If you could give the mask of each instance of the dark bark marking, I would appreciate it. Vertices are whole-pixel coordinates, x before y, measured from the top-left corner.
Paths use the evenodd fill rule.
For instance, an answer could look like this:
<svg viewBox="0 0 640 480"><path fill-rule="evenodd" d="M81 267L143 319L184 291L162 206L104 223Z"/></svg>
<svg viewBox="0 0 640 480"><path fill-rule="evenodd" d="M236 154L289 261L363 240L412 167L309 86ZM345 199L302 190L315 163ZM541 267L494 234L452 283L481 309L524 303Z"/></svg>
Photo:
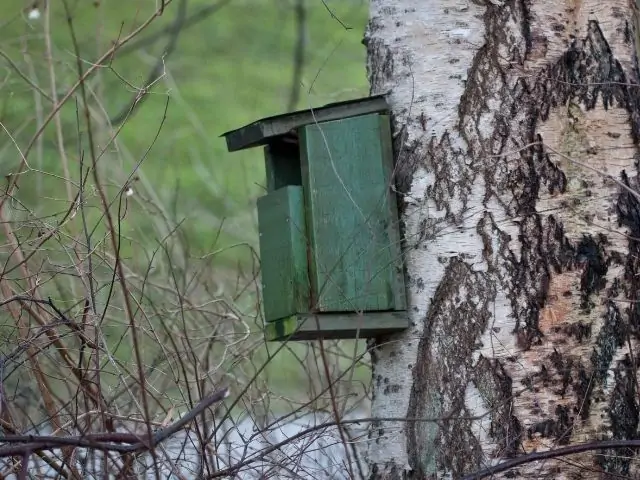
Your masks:
<svg viewBox="0 0 640 480"><path fill-rule="evenodd" d="M432 437L435 427L421 422L411 422L407 424L407 446L410 464L417 478L425 478L426 472L425 465L434 459L438 465L453 473L454 477L479 465L481 458L480 446L471 429L471 422L466 418L469 414L464 405L466 385L472 380L474 373L472 355L491 315L490 303L496 293L485 273L473 271L461 258L451 258L432 301L418 348L418 355L413 371L413 383L407 416L412 417L432 417L441 418L434 442L425 442L427 438ZM461 452L461 455L450 456L446 452ZM434 356L434 352L447 352L446 356L438 355Z"/></svg>
<svg viewBox="0 0 640 480"><path fill-rule="evenodd" d="M579 320L579 322L564 326L558 331L562 332L564 336L569 337L575 338L578 343L582 343L585 339L586 340L590 338L592 334L592 328L591 324L585 323Z"/></svg>
<svg viewBox="0 0 640 480"><path fill-rule="evenodd" d="M620 361L614 371L615 387L609 403L609 413L612 429L612 438L617 439L638 439L639 412L637 398L637 386L635 377L638 367L627 357ZM631 462L637 453L638 449L627 449L615 451L605 451L603 455L596 455L596 464L601 467L604 472L614 475L629 475Z"/></svg>
<svg viewBox="0 0 640 480"><path fill-rule="evenodd" d="M374 463L369 476L369 480L406 480L413 477L411 477L399 467L395 464L389 463L383 466L376 463Z"/></svg>
<svg viewBox="0 0 640 480"><path fill-rule="evenodd" d="M495 231L489 234L490 217L485 216L478 228L484 241L484 256L490 267L498 262L508 266L512 304L516 315L518 337L523 348L534 348L540 337L538 318L547 298L551 272L560 273L578 267L582 268L581 299L586 314L593 306L593 296L606 288L605 276L611 263L623 263L617 254L606 254L608 247L604 236L586 237L576 246L571 245L564 233L562 225L551 215L544 222L534 211L542 187L552 194L565 192L567 178L544 151L541 136L534 137L537 119L546 120L550 109L571 100L593 109L599 99L605 108L612 106L627 108L633 117L639 110L638 95L630 95L638 87L623 85L627 81L620 64L614 57L597 24L591 21L586 39L575 42L557 64L541 74L530 92L525 81L518 81L512 93L519 101L511 103L513 119L521 109L530 109L526 117L533 120L528 126L529 136L520 141L524 144L537 140L541 143L521 153L519 162L499 165L484 172L486 177L499 180L495 191L511 191L514 199L510 212L524 216L520 225L521 259L518 263L506 248L496 255L494 248ZM546 386L553 385L551 373L544 364L548 362L559 377L556 394L560 396L575 395L574 407L558 407L553 418L532 426L527 433L553 437L559 443L569 443L575 415L587 419L593 401L602 402L601 388L593 388L605 379L615 351L623 345L625 329L616 307L611 303L605 321L605 326L599 333L589 367L557 350L544 361L539 372L533 373L524 381L533 389L539 381ZM627 222L636 223L636 236L640 238L640 210L635 197L626 195ZM565 333L580 342L592 336L590 323L579 322L565 328ZM635 399L627 394L625 402L618 402L633 414L636 409ZM635 265L632 269L636 284L632 290L640 291L640 271ZM616 297L623 287L617 282L608 289L608 295ZM476 87L481 91L483 78L475 77ZM517 304L520 298L531 299L524 305ZM497 127L494 136L501 137L504 133ZM640 259L639 247L632 257ZM640 326L640 310L636 324Z"/></svg>
<svg viewBox="0 0 640 480"><path fill-rule="evenodd" d="M608 301L604 324L599 333L596 342L591 358L591 362L594 374L594 382L598 385L602 385L604 382L616 351L623 346L628 334L628 328L616 304L612 301Z"/></svg>
<svg viewBox="0 0 640 480"><path fill-rule="evenodd" d="M496 223L492 214L486 210L483 216L478 223L476 230L483 243L483 257L488 266L488 271L497 276L500 271L498 267L500 263L505 262L512 264L516 263L516 258L514 254L508 247L511 240L510 235L501 230ZM508 279L500 279L500 284L507 285ZM494 251L494 240L497 239L498 250Z"/></svg>
<svg viewBox="0 0 640 480"><path fill-rule="evenodd" d="M422 467L429 455L435 458L439 468L456 474L478 461L479 447L467 424L459 418L464 415L463 387L467 383L495 385L494 398L485 393L488 403L503 395L500 389L506 385L499 372L502 367L477 365L478 372L468 374L469 350L451 356L448 366L430 356L440 339L435 332L445 326L454 338L461 334L466 346L479 336L475 325L459 332L461 319L479 320L479 306L469 306L466 313L447 304L453 298L459 282L475 276L475 284L501 283L509 293L516 319L516 332L524 348L534 348L541 335L537 321L547 299L551 275L582 267L581 299L589 310L591 296L605 288L604 277L609 264L618 259L604 255L607 246L592 238L572 246L565 236L562 225L552 215L543 220L535 211L540 192L561 193L565 191L567 178L539 144L503 161L486 161L486 155L513 149L543 138L535 134L538 120L546 120L551 109L572 101L593 109L600 100L605 109L614 106L627 108L631 116L634 142L640 139L640 98L636 85L624 85L628 80L620 64L614 57L597 23L589 22L587 37L575 41L556 64L542 71L529 88L526 80L521 78L510 84L511 74L500 66L496 47L488 44L481 48L470 71L465 95L461 100L459 131L470 147L464 155L453 151L447 137L431 139L423 150L424 140L409 146L398 135L396 155L403 157L401 183L408 192L416 167L421 164L436 175L436 182L427 195L446 209L452 196L463 198L477 176L483 175L489 188L485 200L494 196L510 215L523 217L520 223L521 261L508 248L508 234L500 235L497 250L491 242L498 228L487 213L477 227L484 241L484 256L490 266L488 274L465 272L463 276L453 277L452 271L462 269L463 262L458 259L451 261L433 300L420 341L408 416L446 416L436 435L435 451L429 451L425 441L434 434L426 425L407 424L408 449L413 478L426 478ZM532 426L526 434L550 436L561 442L569 441L575 414L587 419L592 402L602 402L602 385L616 350L622 345L626 330L620 313L611 302L588 367L563 352L561 348L545 359L539 372L532 373L527 381L533 389L540 383L557 386L557 395L575 395L574 407L557 407L554 418ZM512 63L521 63L531 49L532 39L527 23L528 5L527 0L516 0L486 14L487 37L516 47L510 53ZM640 289L640 245L631 240L634 246L627 260L627 286L616 284L609 286L608 294L635 300ZM518 431L519 422L496 412L492 418L492 433L505 453L514 451L523 433ZM611 403L611 412L622 412L637 423L637 404L628 384L616 377L616 400ZM635 224L636 238L640 237L640 218L637 200L621 196L618 202L620 222ZM491 112L494 129L486 138L476 128L480 116L489 114L488 95L499 96L504 102L500 112ZM580 342L592 335L591 324L580 322L567 328L566 333ZM635 301L628 309L636 333L640 329L640 308ZM506 27L514 19L518 20L519 38L506 40ZM509 127L520 116L525 117L519 124L527 133L514 136ZM430 239L437 227L425 222L420 242ZM508 269L507 278L498 278L499 265ZM631 429L625 424L613 427L626 435ZM454 223L459 220L447 210L449 222ZM444 398L452 398L450 405L438 404ZM512 192L508 205L504 205L506 192ZM525 305L520 304L522 298L531 299ZM439 386L445 389L444 395L439 394ZM439 453L449 451L448 459Z"/></svg>
<svg viewBox="0 0 640 480"><path fill-rule="evenodd" d="M549 357L550 362L562 380L561 388L553 393L563 398L564 398L572 379L571 372L573 365L573 360L570 356L566 358L562 355L555 349Z"/></svg>
<svg viewBox="0 0 640 480"><path fill-rule="evenodd" d="M576 374L576 380L573 385L573 387L576 397L575 407L574 409L581 419L586 420L589 416L592 402L599 402L602 400L598 394L594 395L594 375L587 372L586 368L582 365L580 365Z"/></svg>
<svg viewBox="0 0 640 480"><path fill-rule="evenodd" d="M565 104L570 99L583 104L588 109L594 109L599 98L605 110L614 105L626 109L628 102L626 76L620 63L615 59L607 41L596 21L588 21L587 36L583 40L576 39L559 61L546 72L542 72L543 80L540 85L547 94L545 98L547 105L541 112L549 112L548 106L555 107ZM546 115L541 115L542 120L546 120Z"/></svg>
<svg viewBox="0 0 640 480"><path fill-rule="evenodd" d="M506 458L515 456L521 444L522 427L518 419L513 414L513 400L512 381L499 360L481 357L474 368L475 376L473 382L480 393L483 401L490 413L490 426L489 435L498 445L498 450L493 454L497 457Z"/></svg>
<svg viewBox="0 0 640 480"><path fill-rule="evenodd" d="M373 19L369 24L365 33L363 42L367 48L368 58L376 58L376 65L367 65L367 74L370 81L370 85L376 85L387 84L390 79L393 78L394 64L394 55L387 45L381 40L371 38L370 33L378 28L375 21Z"/></svg>
<svg viewBox="0 0 640 480"><path fill-rule="evenodd" d="M629 254L626 259L625 268L624 285L622 294L625 299L630 301L629 306L624 311L629 317L629 333L636 338L640 338L640 304L639 300L640 284L640 205L637 195L621 188L616 205L619 224L626 226L629 230L628 244ZM632 181L624 171L621 180L628 187L635 192L640 192L640 183L637 176Z"/></svg>
<svg viewBox="0 0 640 480"><path fill-rule="evenodd" d="M555 410L556 419L547 419L533 425L527 429L527 434L530 439L536 434L538 434L545 438L554 438L558 445L565 445L569 443L570 437L574 422L574 418L570 414L570 409L566 406L562 405L558 405Z"/></svg>
<svg viewBox="0 0 640 480"><path fill-rule="evenodd" d="M554 215L549 215L546 219L546 226L542 233L543 240L542 247L543 252L547 259L549 265L557 274L568 270L573 266L575 253L575 249L565 234L563 224L558 221ZM572 295L570 291L564 294Z"/></svg>
<svg viewBox="0 0 640 480"><path fill-rule="evenodd" d="M540 236L546 229L538 215L531 215L524 218L520 226L521 257L519 263L512 257L513 263L506 265L511 277L510 294L510 299L516 322L515 333L518 338L519 345L525 350L541 343L542 334L538 324L541 310L545 304L550 278L549 265L551 261L551 252L545 252L543 245L544 234ZM553 227L560 228L554 221ZM547 234L547 238L555 238Z"/></svg>
<svg viewBox="0 0 640 480"><path fill-rule="evenodd" d="M455 148L451 145L449 133L445 133L438 143L433 138L427 145L428 159L428 168L435 176L434 186L428 188L425 193L435 204L437 208L446 211L445 219L457 224L462 221L475 176L473 171L465 166L466 152ZM462 208L457 212L452 211L449 200L452 196L458 198L462 204Z"/></svg>
<svg viewBox="0 0 640 480"><path fill-rule="evenodd" d="M583 271L581 281L581 308L588 314L595 305L594 301L590 296L601 291L606 285L606 276L609 264L609 260L605 258L608 244L609 243L605 235L599 234L595 237L585 234L577 247L577 256L576 261L578 265L583 267Z"/></svg>
<svg viewBox="0 0 640 480"><path fill-rule="evenodd" d="M525 47L522 60L524 61L528 56L532 46L531 32L530 28L531 22L531 17L529 4L530 2L526 0L518 0L519 5L520 17L519 26L521 33L521 35L525 43Z"/></svg>

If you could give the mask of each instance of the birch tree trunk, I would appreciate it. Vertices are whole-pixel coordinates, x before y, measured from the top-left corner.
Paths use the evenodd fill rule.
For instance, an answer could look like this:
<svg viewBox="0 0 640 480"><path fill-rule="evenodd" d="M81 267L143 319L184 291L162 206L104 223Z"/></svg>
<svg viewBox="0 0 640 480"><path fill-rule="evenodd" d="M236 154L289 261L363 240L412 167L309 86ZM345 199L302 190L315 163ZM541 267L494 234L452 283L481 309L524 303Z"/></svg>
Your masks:
<svg viewBox="0 0 640 480"><path fill-rule="evenodd" d="M377 422L372 429L370 455L371 479L455 478L512 457L586 441L639 438L638 368L640 328L640 205L637 198L640 119L634 0L372 0L370 21L364 42L368 50L368 72L373 94L387 93L393 111L397 177L405 244L411 327L406 332L379 342L374 351L374 417L407 417L407 422ZM598 451L523 465L492 478L590 479L640 475L640 462L633 451ZM439 417L438 423L413 420Z"/></svg>

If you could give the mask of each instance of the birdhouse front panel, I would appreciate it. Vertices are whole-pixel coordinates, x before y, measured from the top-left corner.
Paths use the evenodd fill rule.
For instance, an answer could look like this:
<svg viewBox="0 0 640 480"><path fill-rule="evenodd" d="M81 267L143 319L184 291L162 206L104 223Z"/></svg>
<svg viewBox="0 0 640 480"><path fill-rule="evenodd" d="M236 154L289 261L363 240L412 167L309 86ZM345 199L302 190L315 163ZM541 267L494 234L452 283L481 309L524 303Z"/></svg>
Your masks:
<svg viewBox="0 0 640 480"><path fill-rule="evenodd" d="M341 312L402 310L406 307L395 198L391 188L393 168L389 119L388 115L370 114L304 126L299 130L302 180L305 199L307 230L310 246L310 261L309 270L313 301L319 312Z"/></svg>
<svg viewBox="0 0 640 480"><path fill-rule="evenodd" d="M261 270L264 315L267 321L272 321L310 310L310 292L308 272L307 247L303 194L301 186L286 186L258 199L259 233L260 254L262 259Z"/></svg>

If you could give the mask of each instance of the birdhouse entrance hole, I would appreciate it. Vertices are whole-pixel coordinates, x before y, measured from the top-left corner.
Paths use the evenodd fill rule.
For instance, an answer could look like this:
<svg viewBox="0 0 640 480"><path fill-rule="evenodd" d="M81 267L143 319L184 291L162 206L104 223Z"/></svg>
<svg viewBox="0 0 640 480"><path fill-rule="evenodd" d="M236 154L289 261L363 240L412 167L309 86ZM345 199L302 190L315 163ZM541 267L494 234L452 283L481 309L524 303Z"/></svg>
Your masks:
<svg viewBox="0 0 640 480"><path fill-rule="evenodd" d="M291 186L302 186L302 182L299 145L297 135L288 135L276 139L271 143L265 147L265 166L267 182L267 191L274 191L282 187Z"/></svg>

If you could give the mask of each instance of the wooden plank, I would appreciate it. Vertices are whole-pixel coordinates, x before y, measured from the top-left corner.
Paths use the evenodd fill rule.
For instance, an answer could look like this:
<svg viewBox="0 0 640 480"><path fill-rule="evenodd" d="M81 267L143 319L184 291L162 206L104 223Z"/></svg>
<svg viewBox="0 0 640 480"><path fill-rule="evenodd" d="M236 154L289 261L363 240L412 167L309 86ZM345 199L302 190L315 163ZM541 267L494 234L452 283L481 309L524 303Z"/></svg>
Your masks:
<svg viewBox="0 0 640 480"><path fill-rule="evenodd" d="M297 313L309 311L310 296L307 262L307 242L306 238L302 186L287 186L258 199L259 235L263 303L265 319L271 321Z"/></svg>
<svg viewBox="0 0 640 480"><path fill-rule="evenodd" d="M392 311L390 312L367 312L360 314L355 313L351 314L346 313L340 314L307 314L295 315L268 323L265 327L265 338L269 341L299 340L338 339L372 338L405 330L409 325L407 311Z"/></svg>
<svg viewBox="0 0 640 480"><path fill-rule="evenodd" d="M226 139L227 147L230 152L267 144L272 138L285 135L294 130L306 125L348 117L379 112L388 112L389 108L384 95L378 95L365 98L334 103L313 109L303 110L285 114L264 118L242 127L222 134Z"/></svg>
<svg viewBox="0 0 640 480"><path fill-rule="evenodd" d="M310 274L312 294L317 311L326 312L401 310L405 308L404 289L395 197L390 187L392 166L389 135L389 118L384 115L373 114L306 126L300 130L300 142L302 175L305 199L307 228L310 244Z"/></svg>
<svg viewBox="0 0 640 480"><path fill-rule="evenodd" d="M394 298L394 310L405 310L407 306L406 296L404 262L402 254L401 238L399 224L399 213L397 203L397 198L395 192L390 188L386 200L386 204L388 215L391 220L388 225L387 232L389 236L389 251L391 264L390 269L392 294ZM387 115L379 115L380 136L381 142L382 166L387 185L394 185L394 165L390 117Z"/></svg>

